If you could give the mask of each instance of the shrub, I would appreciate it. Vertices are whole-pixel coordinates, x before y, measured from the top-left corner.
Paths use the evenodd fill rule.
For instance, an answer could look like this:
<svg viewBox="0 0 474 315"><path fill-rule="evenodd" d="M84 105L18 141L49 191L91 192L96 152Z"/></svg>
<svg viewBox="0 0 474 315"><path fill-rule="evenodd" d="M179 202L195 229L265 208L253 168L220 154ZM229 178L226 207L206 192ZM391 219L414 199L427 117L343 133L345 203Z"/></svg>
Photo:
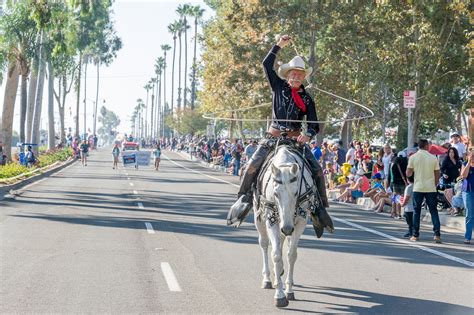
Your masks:
<svg viewBox="0 0 474 315"><path fill-rule="evenodd" d="M17 163L8 163L5 165L0 167L0 179L2 179L14 177L20 175L20 174L28 172L32 170L24 166Z"/></svg>

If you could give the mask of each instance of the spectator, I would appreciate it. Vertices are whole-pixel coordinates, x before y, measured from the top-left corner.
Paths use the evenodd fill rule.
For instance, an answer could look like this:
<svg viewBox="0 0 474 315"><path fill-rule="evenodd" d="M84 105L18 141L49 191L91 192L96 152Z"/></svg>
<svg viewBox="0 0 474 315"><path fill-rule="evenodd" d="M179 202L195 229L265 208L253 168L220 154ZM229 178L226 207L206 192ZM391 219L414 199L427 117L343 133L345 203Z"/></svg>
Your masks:
<svg viewBox="0 0 474 315"><path fill-rule="evenodd" d="M449 204L451 208L449 212L450 215L454 216L458 216L462 214L462 210L464 207L464 203L462 195L462 189L463 181L461 177L460 176L460 180L456 183L455 184L453 188L449 188L444 190L444 195Z"/></svg>
<svg viewBox="0 0 474 315"><path fill-rule="evenodd" d="M32 150L32 146L30 145L28 145L26 155L25 153L25 158L27 165L27 167L30 167L35 165L37 161L36 157Z"/></svg>
<svg viewBox="0 0 474 315"><path fill-rule="evenodd" d="M420 219L423 200L425 200L430 212L433 226L434 236L434 241L437 243L441 243L440 229L440 222L437 207L437 195L436 184L439 179L439 164L435 156L428 153L429 144L426 139L421 139L418 143L419 150L415 154L411 156L408 162L408 167L406 173L407 177L414 175L413 198L414 211L413 226L413 236L409 239L415 242L419 240Z"/></svg>
<svg viewBox="0 0 474 315"><path fill-rule="evenodd" d="M343 147L343 143L344 142L340 141L336 144L337 152L337 163L339 167L343 165L346 160L346 152Z"/></svg>
<svg viewBox="0 0 474 315"><path fill-rule="evenodd" d="M393 162L390 167L389 177L390 179L390 186L393 193L392 211L391 216L395 218L401 218L401 210L400 199L404 194L405 189L408 184L406 177L407 161L405 152L401 151L396 158L394 158Z"/></svg>
<svg viewBox="0 0 474 315"><path fill-rule="evenodd" d="M464 166L461 172L461 176L463 179L462 195L464 203L465 213L466 211L465 222L466 228L464 244L470 244L472 236L472 232L474 223L474 151L470 151L467 156L467 162Z"/></svg>
<svg viewBox="0 0 474 315"><path fill-rule="evenodd" d="M392 161L393 157L393 153L391 148L389 144L388 143L384 145L383 151L384 149L384 154L382 158L384 172L385 186L387 188L389 187L389 183L388 179L390 170L390 165Z"/></svg>
<svg viewBox="0 0 474 315"><path fill-rule="evenodd" d="M338 199L343 201L346 202L355 202L357 198L363 197L364 193L370 188L370 183L368 179L364 176L364 172L361 168L357 172L357 178L354 183L350 186L345 191L342 195L340 195Z"/></svg>
<svg viewBox="0 0 474 315"><path fill-rule="evenodd" d="M372 176L373 182L373 186L368 191L364 193L364 197L367 197L371 199L374 203L376 203L376 199L375 198L376 194L380 193L381 192L385 192L385 188L383 186L382 181L382 177L380 173L376 173Z"/></svg>
<svg viewBox="0 0 474 315"><path fill-rule="evenodd" d="M375 162L373 172L374 174L378 173L381 175L382 179L382 181L385 177L384 169L384 165L382 159L384 154L384 150L382 147L377 154L377 158Z"/></svg>
<svg viewBox="0 0 474 315"><path fill-rule="evenodd" d="M319 162L322 156L322 152L320 147L318 145L316 140L311 140L310 144L311 150L315 159Z"/></svg>
<svg viewBox="0 0 474 315"><path fill-rule="evenodd" d="M258 146L257 145L257 141L255 140L250 140L250 142L245 149L245 155L248 161L250 159L256 150Z"/></svg>
<svg viewBox="0 0 474 315"><path fill-rule="evenodd" d="M3 147L1 143L0 146L0 165L5 165L5 160L3 151Z"/></svg>
<svg viewBox="0 0 474 315"><path fill-rule="evenodd" d="M361 166L365 173L365 175L368 179L372 178L372 173L374 164L369 155L364 155L363 158L361 165Z"/></svg>
<svg viewBox="0 0 474 315"><path fill-rule="evenodd" d="M241 159L241 152L239 149L235 149L233 153L233 175L235 176L239 176L239 172Z"/></svg>
<svg viewBox="0 0 474 315"><path fill-rule="evenodd" d="M462 165L459 156L457 149L454 146L448 149L446 158L442 161L440 170L441 170L443 184L447 185L454 183L459 176Z"/></svg>
<svg viewBox="0 0 474 315"><path fill-rule="evenodd" d="M333 189L334 188L334 184L335 172L334 168L330 162L326 162L325 168L323 171L323 175L324 175L326 180L326 184L329 189Z"/></svg>
<svg viewBox="0 0 474 315"><path fill-rule="evenodd" d="M355 162L355 158L356 154L355 149L353 143L352 144L351 142L350 147L346 154L346 162L350 164L352 166L354 166Z"/></svg>
<svg viewBox="0 0 474 315"><path fill-rule="evenodd" d="M466 148L465 144L461 142L460 137L461 136L457 133L453 133L450 137L451 137L451 142L452 140L451 146L457 149L459 157L462 160L464 160L466 156Z"/></svg>
<svg viewBox="0 0 474 315"><path fill-rule="evenodd" d="M401 204L403 211L403 216L405 217L407 225L408 225L408 229L407 233L402 237L407 238L409 238L413 236L413 214L414 210L413 203L413 176L407 178L408 184L405 189L403 196L401 200Z"/></svg>

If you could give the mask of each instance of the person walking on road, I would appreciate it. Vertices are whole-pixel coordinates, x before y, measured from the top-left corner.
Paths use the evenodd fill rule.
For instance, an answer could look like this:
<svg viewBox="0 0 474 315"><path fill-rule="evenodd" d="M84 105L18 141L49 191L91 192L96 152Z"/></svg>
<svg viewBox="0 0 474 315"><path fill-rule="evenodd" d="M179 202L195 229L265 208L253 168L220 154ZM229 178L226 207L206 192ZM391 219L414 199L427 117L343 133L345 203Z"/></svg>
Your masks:
<svg viewBox="0 0 474 315"><path fill-rule="evenodd" d="M463 167L461 172L461 176L463 179L462 194L465 210L465 222L466 228L464 244L471 244L472 233L474 224L474 151L470 151L467 155L467 163Z"/></svg>
<svg viewBox="0 0 474 315"><path fill-rule="evenodd" d="M161 149L159 145L156 145L156 147L154 151L153 150L154 162L155 170L158 171L160 162L161 154Z"/></svg>
<svg viewBox="0 0 474 315"><path fill-rule="evenodd" d="M424 139L420 139L418 152L411 156L408 162L408 166L406 172L406 176L409 177L414 174L413 197L414 214L413 219L413 235L409 240L418 242L419 238L421 208L424 199L430 211L433 227L435 243L441 243L440 226L440 222L437 207L437 196L436 183L438 183L440 175L440 169L438 161L436 157L428 152L429 146L428 140Z"/></svg>
<svg viewBox="0 0 474 315"><path fill-rule="evenodd" d="M87 141L88 140L83 140L83 141L80 146L80 150L81 162L83 166L87 166L87 157L89 149L89 145Z"/></svg>
<svg viewBox="0 0 474 315"><path fill-rule="evenodd" d="M113 169L118 169L118 163L120 152L120 148L119 150L118 144L115 144L115 145L112 152L113 158Z"/></svg>

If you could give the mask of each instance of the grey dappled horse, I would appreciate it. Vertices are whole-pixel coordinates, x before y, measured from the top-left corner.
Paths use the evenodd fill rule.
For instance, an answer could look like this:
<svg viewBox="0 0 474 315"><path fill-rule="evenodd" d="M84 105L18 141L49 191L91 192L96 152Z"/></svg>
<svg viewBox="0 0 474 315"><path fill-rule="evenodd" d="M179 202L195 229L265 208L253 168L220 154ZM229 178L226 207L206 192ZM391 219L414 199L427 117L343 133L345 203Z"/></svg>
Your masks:
<svg viewBox="0 0 474 315"><path fill-rule="evenodd" d="M274 156L267 167L262 168L258 181L257 190L254 194L254 209L255 223L259 236L259 242L263 256L263 279L262 288L271 289L272 285L270 278L270 269L268 261L268 248L271 243L272 250L271 255L274 264L275 286L276 291L274 297L276 307L284 307L288 305L290 300L295 300L293 289L293 276L294 268L297 257L297 248L299 240L306 226L310 208L314 207L314 203L319 201L315 194L316 188L313 181L311 172L301 155L290 150L288 146L282 145L277 148ZM282 255L284 241L288 240L288 271L284 290L281 277L284 272Z"/></svg>

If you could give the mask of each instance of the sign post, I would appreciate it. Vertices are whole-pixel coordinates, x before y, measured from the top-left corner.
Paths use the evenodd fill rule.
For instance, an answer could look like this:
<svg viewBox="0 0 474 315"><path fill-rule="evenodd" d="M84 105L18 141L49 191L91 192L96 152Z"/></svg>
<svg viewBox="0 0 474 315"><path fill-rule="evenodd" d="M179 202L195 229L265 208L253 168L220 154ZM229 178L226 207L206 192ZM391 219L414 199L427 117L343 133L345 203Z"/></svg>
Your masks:
<svg viewBox="0 0 474 315"><path fill-rule="evenodd" d="M404 108L408 108L408 130L407 155L411 152L411 148L413 147L413 141L412 120L412 109L416 107L416 91L414 90L405 90L403 94L404 98Z"/></svg>

